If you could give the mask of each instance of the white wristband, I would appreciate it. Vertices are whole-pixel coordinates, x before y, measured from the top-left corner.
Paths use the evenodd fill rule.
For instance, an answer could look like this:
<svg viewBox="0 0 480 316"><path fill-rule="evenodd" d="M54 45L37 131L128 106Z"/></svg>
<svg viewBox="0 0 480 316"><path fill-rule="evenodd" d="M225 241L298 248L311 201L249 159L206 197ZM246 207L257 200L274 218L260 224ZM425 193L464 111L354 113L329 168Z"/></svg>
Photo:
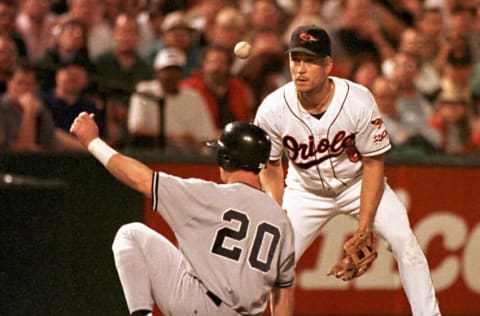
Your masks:
<svg viewBox="0 0 480 316"><path fill-rule="evenodd" d="M99 160L105 167L112 156L118 153L117 151L112 148L107 144L99 138L97 137L89 143L88 148L88 150L92 153L94 157L98 160Z"/></svg>

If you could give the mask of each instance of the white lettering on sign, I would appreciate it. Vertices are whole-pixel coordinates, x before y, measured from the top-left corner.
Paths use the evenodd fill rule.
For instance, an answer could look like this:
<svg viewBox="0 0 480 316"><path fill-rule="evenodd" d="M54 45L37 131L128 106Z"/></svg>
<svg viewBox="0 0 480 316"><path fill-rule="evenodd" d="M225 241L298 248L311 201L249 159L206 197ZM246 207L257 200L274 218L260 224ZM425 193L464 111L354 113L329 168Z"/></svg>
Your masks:
<svg viewBox="0 0 480 316"><path fill-rule="evenodd" d="M480 221L473 229L469 239L466 244L464 248L463 257L463 273L462 278L466 284L473 292L480 293L480 253Z"/></svg>
<svg viewBox="0 0 480 316"><path fill-rule="evenodd" d="M466 288L476 293L480 293L480 222L469 233L467 223L465 219L451 211L438 211L427 215L417 222L413 230L422 249L428 254L428 247L434 238L440 237L445 253L438 264L431 270L432 280L437 291L445 290L459 282L463 282ZM322 243L316 255L315 266L311 269L305 269L299 272L299 286L306 290L340 290L349 288L366 289L376 289L395 290L400 289L401 285L394 258L386 243L380 239L378 243L378 258L372 265L370 271L361 277L350 282L340 281L333 277L326 276L331 267L341 258L343 251L343 245L347 239L357 229L357 221L350 217L344 216L338 216L328 223L321 231ZM409 200L404 190L401 195L403 203Z"/></svg>
<svg viewBox="0 0 480 316"><path fill-rule="evenodd" d="M433 238L440 236L442 237L442 246L446 249L446 254L441 262L431 273L437 291L440 291L453 285L460 275L461 267L461 259L451 253L459 250L465 245L467 237L467 227L465 221L461 218L454 214L446 212L438 212L424 218L415 225L415 233L422 249L426 249Z"/></svg>

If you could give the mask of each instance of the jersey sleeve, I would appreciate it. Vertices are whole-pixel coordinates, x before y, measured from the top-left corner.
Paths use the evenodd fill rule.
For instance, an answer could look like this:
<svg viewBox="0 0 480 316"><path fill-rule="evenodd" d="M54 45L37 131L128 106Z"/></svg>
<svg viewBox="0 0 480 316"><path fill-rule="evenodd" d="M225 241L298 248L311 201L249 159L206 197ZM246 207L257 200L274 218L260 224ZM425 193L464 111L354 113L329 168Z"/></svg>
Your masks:
<svg viewBox="0 0 480 316"><path fill-rule="evenodd" d="M282 119L280 111L273 110L273 103L272 96L268 96L262 103L259 107L254 120L254 124L260 127L265 130L271 139L272 145L270 156L270 161L277 161L282 158L283 152L282 135L278 132L279 130L277 127Z"/></svg>
<svg viewBox="0 0 480 316"><path fill-rule="evenodd" d="M375 156L387 152L391 147L389 136L376 103L370 92L367 92L368 96L367 100L368 100L367 104L359 114L360 118L359 121L360 123L358 131L355 137L355 141L356 147L362 156Z"/></svg>
<svg viewBox="0 0 480 316"><path fill-rule="evenodd" d="M293 229L289 221L287 219L286 223L285 236L283 246L281 251L280 260L279 274L274 286L282 288L293 286L295 277L295 261L294 242L294 238Z"/></svg>

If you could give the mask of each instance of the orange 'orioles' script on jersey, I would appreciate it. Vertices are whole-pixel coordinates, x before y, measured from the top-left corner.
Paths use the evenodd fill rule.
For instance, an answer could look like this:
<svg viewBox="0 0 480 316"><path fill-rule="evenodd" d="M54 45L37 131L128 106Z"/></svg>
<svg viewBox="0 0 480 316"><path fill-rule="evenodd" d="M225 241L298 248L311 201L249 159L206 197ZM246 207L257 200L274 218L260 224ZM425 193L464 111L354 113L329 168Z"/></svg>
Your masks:
<svg viewBox="0 0 480 316"><path fill-rule="evenodd" d="M303 169L309 168L331 157L340 156L346 149L349 160L355 162L359 161L360 155L354 146L355 142L355 134L351 134L347 135L346 131L341 131L336 133L331 142L326 138L322 138L316 144L313 137L309 135L307 143L300 143L293 137L288 135L283 137L283 144L288 151L288 156L294 164Z"/></svg>

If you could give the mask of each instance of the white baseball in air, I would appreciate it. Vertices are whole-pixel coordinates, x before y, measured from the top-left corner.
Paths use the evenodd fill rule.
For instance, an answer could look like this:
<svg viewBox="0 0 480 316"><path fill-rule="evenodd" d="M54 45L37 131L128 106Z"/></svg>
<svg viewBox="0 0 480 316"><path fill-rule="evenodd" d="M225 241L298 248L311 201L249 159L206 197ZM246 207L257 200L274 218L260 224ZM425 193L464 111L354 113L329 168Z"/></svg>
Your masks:
<svg viewBox="0 0 480 316"><path fill-rule="evenodd" d="M248 42L242 41L240 41L235 45L234 50L235 55L240 58L247 58L250 54L251 50L251 46Z"/></svg>

